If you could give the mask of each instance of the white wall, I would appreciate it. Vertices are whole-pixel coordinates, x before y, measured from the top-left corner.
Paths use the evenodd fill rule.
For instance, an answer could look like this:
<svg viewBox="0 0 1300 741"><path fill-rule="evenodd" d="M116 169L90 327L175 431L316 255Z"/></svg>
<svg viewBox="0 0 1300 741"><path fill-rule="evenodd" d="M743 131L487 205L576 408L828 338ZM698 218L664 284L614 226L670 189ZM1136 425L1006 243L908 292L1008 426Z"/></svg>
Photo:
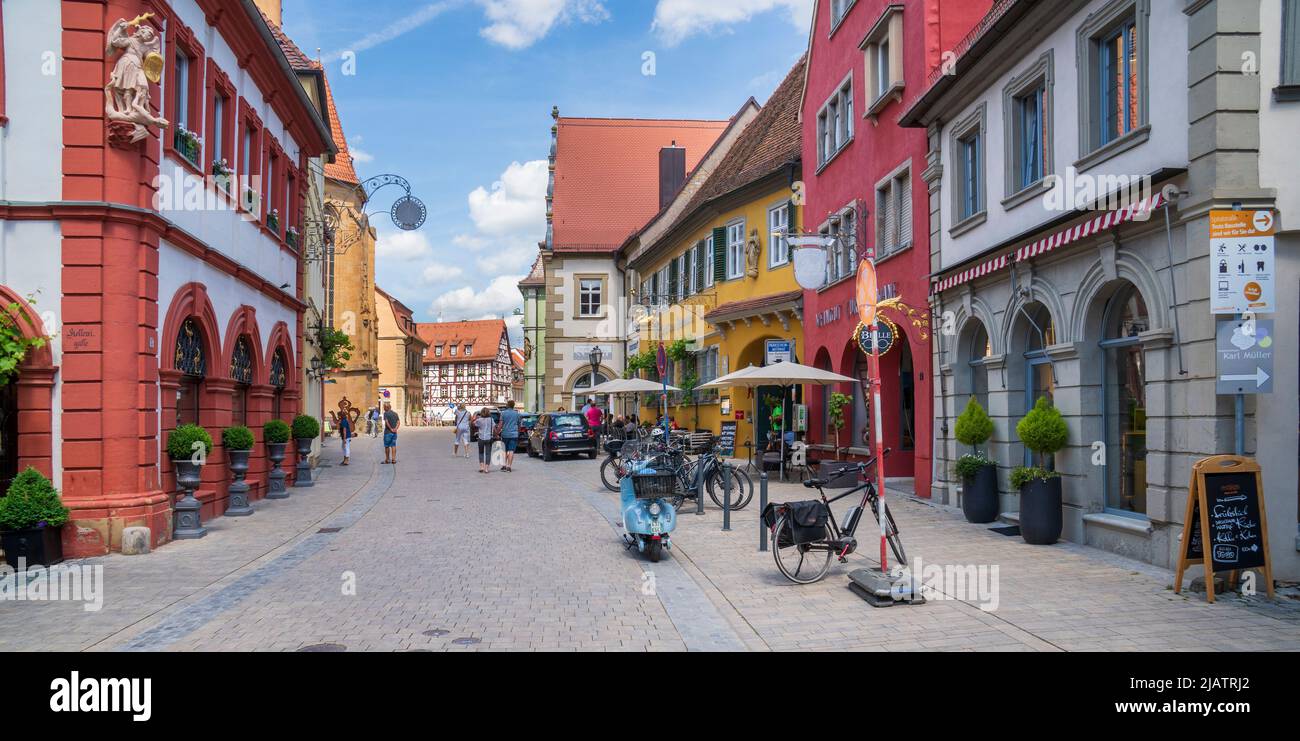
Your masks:
<svg viewBox="0 0 1300 741"><path fill-rule="evenodd" d="M6 110L10 120L7 126L0 127L0 200L41 202L59 200L62 195L61 139L62 135L62 91L61 4L52 0L3 0Z"/></svg>
<svg viewBox="0 0 1300 741"><path fill-rule="evenodd" d="M35 312L41 316L46 332L51 335L50 347L54 364L58 366L62 364L61 341L61 250L62 240L59 223L55 221L14 221L0 220L0 283L21 296L36 296ZM56 383L53 389L52 406L52 474L56 487L62 487L61 383Z"/></svg>
<svg viewBox="0 0 1300 741"><path fill-rule="evenodd" d="M1260 118L1260 186L1277 190L1277 206L1280 212L1280 230L1287 231L1300 230L1300 184L1295 177L1300 170L1300 148L1296 145L1300 136L1300 102L1274 102L1273 91L1280 83L1282 10L1282 0L1262 0L1260 26L1262 30L1259 70L1261 113Z"/></svg>
<svg viewBox="0 0 1300 741"><path fill-rule="evenodd" d="M1078 113L1080 96L1076 57L1076 32L1090 14L1107 4L1107 0L1095 0L1072 17L1063 21L1044 42L1025 50L1010 72L992 80L979 98L945 123L942 138L944 168L941 210L942 230L941 266L946 269L1062 215L1059 211L1045 211L1039 198L1005 210L1000 203L1005 198L1003 89L1012 78L1033 66L1048 49L1054 50L1054 87L1050 95L1053 121L1053 172L1062 176L1080 157ZM1187 21L1180 3L1152 0L1148 59L1150 71L1148 90L1151 132L1148 142L1080 173L1093 176L1123 175L1138 178L1164 167L1184 168L1188 166ZM953 123L961 121L981 105L985 105L985 177L987 222L954 238L948 232L958 220L951 205L960 169L950 138Z"/></svg>

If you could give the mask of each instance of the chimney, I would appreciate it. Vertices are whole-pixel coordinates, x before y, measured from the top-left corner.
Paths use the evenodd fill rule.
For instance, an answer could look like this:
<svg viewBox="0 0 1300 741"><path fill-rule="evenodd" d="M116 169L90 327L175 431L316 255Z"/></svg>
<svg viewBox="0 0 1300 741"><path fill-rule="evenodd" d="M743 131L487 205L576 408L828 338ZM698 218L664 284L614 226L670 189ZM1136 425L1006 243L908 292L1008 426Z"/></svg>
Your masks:
<svg viewBox="0 0 1300 741"><path fill-rule="evenodd" d="M259 8L267 17L274 26L278 27L282 27L282 0L253 0Z"/></svg>
<svg viewBox="0 0 1300 741"><path fill-rule="evenodd" d="M686 149L677 146L674 140L671 146L661 148L659 158L659 206L661 210L666 207L683 187L686 177Z"/></svg>

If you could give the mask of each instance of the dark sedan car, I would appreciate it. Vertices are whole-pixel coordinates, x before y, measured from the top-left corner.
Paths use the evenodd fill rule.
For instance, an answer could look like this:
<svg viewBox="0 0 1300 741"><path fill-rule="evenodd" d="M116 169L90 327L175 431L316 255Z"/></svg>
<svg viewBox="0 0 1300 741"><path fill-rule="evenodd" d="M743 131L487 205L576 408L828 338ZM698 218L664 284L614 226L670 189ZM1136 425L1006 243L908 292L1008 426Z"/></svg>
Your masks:
<svg viewBox="0 0 1300 741"><path fill-rule="evenodd" d="M519 452L527 453L531 451L531 432L536 425L539 418L537 414L526 413L521 415L520 420L520 429Z"/></svg>
<svg viewBox="0 0 1300 741"><path fill-rule="evenodd" d="M593 459L597 456L597 442L595 430L591 428L586 419L580 413L547 413L540 416L530 434L528 452L530 456L540 456L547 461L552 461L557 454L586 454Z"/></svg>

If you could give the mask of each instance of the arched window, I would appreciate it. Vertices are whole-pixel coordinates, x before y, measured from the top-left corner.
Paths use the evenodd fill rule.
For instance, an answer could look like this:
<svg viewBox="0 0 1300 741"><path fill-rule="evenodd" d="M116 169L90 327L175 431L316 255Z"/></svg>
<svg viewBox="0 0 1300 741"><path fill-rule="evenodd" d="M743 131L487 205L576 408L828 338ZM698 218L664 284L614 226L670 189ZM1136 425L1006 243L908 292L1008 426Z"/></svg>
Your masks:
<svg viewBox="0 0 1300 741"><path fill-rule="evenodd" d="M177 394L176 416L176 425L199 424L200 404L204 379L206 375L206 359L204 349L204 338L198 322L193 319L186 319L183 323L177 339L175 351L175 368L183 374Z"/></svg>
<svg viewBox="0 0 1300 741"><path fill-rule="evenodd" d="M1145 361L1140 335L1151 327L1147 306L1135 286L1126 283L1107 301L1102 327L1104 337L1099 343L1105 354L1105 370L1103 389L1107 466L1105 481L1105 508L1121 514L1145 515L1147 510L1146 487L1147 446L1146 442Z"/></svg>
<svg viewBox="0 0 1300 741"><path fill-rule="evenodd" d="M273 419L282 419L282 410L284 391L287 384L287 360L282 347L274 352L271 361L269 378L270 384L273 388L271 415Z"/></svg>
<svg viewBox="0 0 1300 741"><path fill-rule="evenodd" d="M586 390L592 388L592 380L590 372L581 375L575 382L573 386L572 401L572 408L576 410L582 408L586 403L588 396ZM602 374L598 373L595 376L596 385L600 385L608 382L608 378ZM601 396L597 398L597 404L602 407L607 406L608 397Z"/></svg>
<svg viewBox="0 0 1300 741"><path fill-rule="evenodd" d="M965 351L965 355L969 376L969 382L970 392L984 409L988 410L988 372L984 362L992 353L991 340L983 324L979 323L976 329L971 333Z"/></svg>
<svg viewBox="0 0 1300 741"><path fill-rule="evenodd" d="M230 377L236 384L232 399L232 425L247 426L248 391L253 379L253 363L252 342L245 336L241 336L237 341L232 356L230 371Z"/></svg>

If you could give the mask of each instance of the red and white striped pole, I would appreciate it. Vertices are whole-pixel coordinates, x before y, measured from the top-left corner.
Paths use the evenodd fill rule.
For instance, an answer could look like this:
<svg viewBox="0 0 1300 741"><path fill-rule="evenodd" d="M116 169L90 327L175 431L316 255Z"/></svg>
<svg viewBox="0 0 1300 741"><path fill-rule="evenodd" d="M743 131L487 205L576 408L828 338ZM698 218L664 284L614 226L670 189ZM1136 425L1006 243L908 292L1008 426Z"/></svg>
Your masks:
<svg viewBox="0 0 1300 741"><path fill-rule="evenodd" d="M871 338L871 351L868 357L868 372L871 389L872 419L872 433L877 481L878 513L881 528L880 551L881 574L888 574L887 557L887 517L885 511L885 473L883 457L884 453L881 408L881 377L879 357L879 332L877 308L878 289L873 256L860 262L857 283L857 300L860 317Z"/></svg>

